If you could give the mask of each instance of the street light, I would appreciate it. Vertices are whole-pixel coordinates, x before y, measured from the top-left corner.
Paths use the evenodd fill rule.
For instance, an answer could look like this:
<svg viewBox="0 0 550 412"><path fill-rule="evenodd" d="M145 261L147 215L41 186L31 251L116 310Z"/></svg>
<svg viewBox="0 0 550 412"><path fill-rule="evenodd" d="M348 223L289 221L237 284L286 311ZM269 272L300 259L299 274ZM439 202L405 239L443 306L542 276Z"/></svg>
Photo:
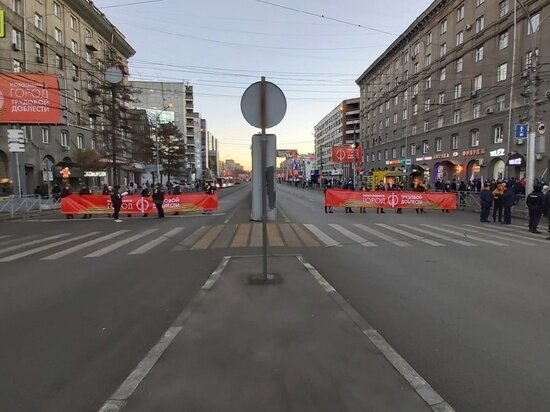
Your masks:
<svg viewBox="0 0 550 412"><path fill-rule="evenodd" d="M155 123L156 147L156 167L157 175L159 182L161 182L160 167L160 147L159 143L160 133L160 118L162 114L163 113L174 106L171 102L161 110L157 115L155 119Z"/></svg>

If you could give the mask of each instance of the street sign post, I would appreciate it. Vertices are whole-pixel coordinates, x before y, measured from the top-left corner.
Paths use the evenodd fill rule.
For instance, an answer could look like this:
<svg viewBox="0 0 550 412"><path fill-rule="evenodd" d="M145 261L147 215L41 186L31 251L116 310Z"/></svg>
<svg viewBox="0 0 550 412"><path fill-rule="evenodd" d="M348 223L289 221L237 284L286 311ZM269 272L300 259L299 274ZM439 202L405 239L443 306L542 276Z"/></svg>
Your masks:
<svg viewBox="0 0 550 412"><path fill-rule="evenodd" d="M529 128L527 124L516 124L515 127L515 138L519 140L526 140L528 136Z"/></svg>

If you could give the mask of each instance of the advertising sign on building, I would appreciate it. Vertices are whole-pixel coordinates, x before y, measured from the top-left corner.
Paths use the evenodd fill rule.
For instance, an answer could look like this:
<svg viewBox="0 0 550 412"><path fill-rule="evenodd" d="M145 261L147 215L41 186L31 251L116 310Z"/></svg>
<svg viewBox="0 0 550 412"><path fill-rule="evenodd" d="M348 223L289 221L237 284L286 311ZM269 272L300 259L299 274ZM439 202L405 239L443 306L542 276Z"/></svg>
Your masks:
<svg viewBox="0 0 550 412"><path fill-rule="evenodd" d="M349 146L332 146L332 161L340 163L353 163L354 161L357 163L363 163L363 151L361 147L354 148Z"/></svg>
<svg viewBox="0 0 550 412"><path fill-rule="evenodd" d="M295 149L278 149L276 153L277 158L278 157L285 158L294 158L298 156L298 151Z"/></svg>
<svg viewBox="0 0 550 412"><path fill-rule="evenodd" d="M9 152L16 153L21 153L25 152L25 134L24 130L20 129L7 129L8 139L8 146Z"/></svg>
<svg viewBox="0 0 550 412"><path fill-rule="evenodd" d="M35 124L62 124L62 110L59 80L58 76L46 74L13 73L0 73L0 123Z"/></svg>

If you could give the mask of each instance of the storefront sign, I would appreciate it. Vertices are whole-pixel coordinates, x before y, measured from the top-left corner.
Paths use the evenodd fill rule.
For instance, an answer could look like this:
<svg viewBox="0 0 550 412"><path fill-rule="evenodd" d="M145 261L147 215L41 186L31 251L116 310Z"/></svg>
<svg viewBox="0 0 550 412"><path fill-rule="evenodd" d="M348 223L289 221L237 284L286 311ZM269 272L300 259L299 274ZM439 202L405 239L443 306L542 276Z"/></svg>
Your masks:
<svg viewBox="0 0 550 412"><path fill-rule="evenodd" d="M404 160L388 160L390 161L386 161L385 164L388 165L394 166L395 165L400 165L404 164Z"/></svg>
<svg viewBox="0 0 550 412"><path fill-rule="evenodd" d="M490 157L494 157L501 156L505 155L505 149L503 148L499 148L501 149L497 149L489 152Z"/></svg>
<svg viewBox="0 0 550 412"><path fill-rule="evenodd" d="M483 155L485 154L485 150L484 148L480 148L478 149L474 149L464 150L462 153L463 156L474 156Z"/></svg>
<svg viewBox="0 0 550 412"><path fill-rule="evenodd" d="M417 156L416 161L427 161L432 160L432 156L424 156L422 157L418 157Z"/></svg>
<svg viewBox="0 0 550 412"><path fill-rule="evenodd" d="M344 190L340 189L328 189L325 194L325 205L336 207L354 207L377 208L414 208L437 209L456 209L456 193L426 192L375 191L369 192Z"/></svg>
<svg viewBox="0 0 550 412"><path fill-rule="evenodd" d="M437 153L433 155L433 159L442 159L449 158L450 156L450 154L448 153Z"/></svg>
<svg viewBox="0 0 550 412"><path fill-rule="evenodd" d="M522 166L526 163L524 163L524 157L519 154L512 154L508 159L508 165L515 166Z"/></svg>
<svg viewBox="0 0 550 412"><path fill-rule="evenodd" d="M105 177L107 176L107 172L105 171L84 171L84 177Z"/></svg>
<svg viewBox="0 0 550 412"><path fill-rule="evenodd" d="M460 153L456 151L452 153L452 156L455 157L459 156Z"/></svg>

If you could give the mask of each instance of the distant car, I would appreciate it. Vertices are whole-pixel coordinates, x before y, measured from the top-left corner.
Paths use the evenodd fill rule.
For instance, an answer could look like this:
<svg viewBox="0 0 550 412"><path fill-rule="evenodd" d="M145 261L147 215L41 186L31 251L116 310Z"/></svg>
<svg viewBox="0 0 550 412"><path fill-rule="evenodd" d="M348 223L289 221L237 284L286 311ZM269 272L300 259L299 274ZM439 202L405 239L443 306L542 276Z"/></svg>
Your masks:
<svg viewBox="0 0 550 412"><path fill-rule="evenodd" d="M195 190L195 185L189 182L182 181L180 182L179 183L180 188L181 186L182 191L191 191Z"/></svg>

